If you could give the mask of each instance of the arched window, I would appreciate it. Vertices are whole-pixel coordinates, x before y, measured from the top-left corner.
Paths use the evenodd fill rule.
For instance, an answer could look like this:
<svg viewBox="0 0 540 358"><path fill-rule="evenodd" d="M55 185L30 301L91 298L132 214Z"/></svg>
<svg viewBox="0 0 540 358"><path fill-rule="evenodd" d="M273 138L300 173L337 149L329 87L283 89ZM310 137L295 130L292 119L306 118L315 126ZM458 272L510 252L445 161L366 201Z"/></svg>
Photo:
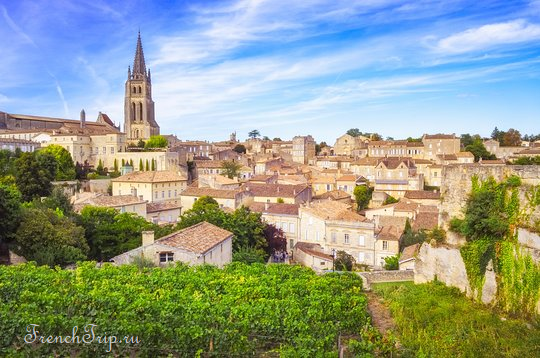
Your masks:
<svg viewBox="0 0 540 358"><path fill-rule="evenodd" d="M136 107L135 103L132 103L131 117L132 121L136 121L136 117L135 119L136 113Z"/></svg>
<svg viewBox="0 0 540 358"><path fill-rule="evenodd" d="M137 93L136 88L134 85L133 89L133 93Z"/></svg>
<svg viewBox="0 0 540 358"><path fill-rule="evenodd" d="M139 115L139 119L142 123L143 119L143 105L141 102L139 105L139 110L140 110Z"/></svg>
<svg viewBox="0 0 540 358"><path fill-rule="evenodd" d="M140 85L139 88L139 93L142 93L142 89Z"/></svg>

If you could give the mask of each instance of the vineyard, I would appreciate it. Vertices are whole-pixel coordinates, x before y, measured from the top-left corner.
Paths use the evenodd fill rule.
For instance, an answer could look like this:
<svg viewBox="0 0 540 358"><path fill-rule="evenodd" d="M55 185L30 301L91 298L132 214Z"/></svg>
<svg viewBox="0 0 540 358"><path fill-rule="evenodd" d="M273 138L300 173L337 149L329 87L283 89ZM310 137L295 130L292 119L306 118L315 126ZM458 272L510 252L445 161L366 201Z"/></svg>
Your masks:
<svg viewBox="0 0 540 358"><path fill-rule="evenodd" d="M0 356L39 356L48 355L63 356L74 354L85 357L112 354L123 356L134 354L138 356L251 356L264 354L268 356L336 356L340 345L347 344L358 349L378 349L375 345L361 340L360 333L372 330L366 310L366 297L361 292L361 278L351 274L330 274L318 276L308 269L297 266L279 265L247 265L234 263L222 270L209 266L190 267L183 265L162 269L158 268L139 269L135 266L116 267L108 265L97 269L94 263L87 262L72 270L52 269L31 264L16 266L0 266ZM43 336L71 336L75 325L81 333L87 324L95 324L95 335L122 337L137 337L139 343L92 344L24 342L29 332L29 325L36 325Z"/></svg>

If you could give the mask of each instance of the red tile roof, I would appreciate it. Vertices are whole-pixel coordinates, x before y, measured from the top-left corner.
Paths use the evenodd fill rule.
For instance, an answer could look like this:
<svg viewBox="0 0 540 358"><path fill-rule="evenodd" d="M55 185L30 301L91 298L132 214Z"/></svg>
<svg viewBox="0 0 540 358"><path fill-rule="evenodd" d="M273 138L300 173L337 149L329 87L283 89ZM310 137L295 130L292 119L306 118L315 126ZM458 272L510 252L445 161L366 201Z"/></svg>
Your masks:
<svg viewBox="0 0 540 358"><path fill-rule="evenodd" d="M221 243L232 237L234 234L207 222L203 222L181 230L166 236L156 241L156 243L163 245L182 249L196 253L204 254L205 253Z"/></svg>

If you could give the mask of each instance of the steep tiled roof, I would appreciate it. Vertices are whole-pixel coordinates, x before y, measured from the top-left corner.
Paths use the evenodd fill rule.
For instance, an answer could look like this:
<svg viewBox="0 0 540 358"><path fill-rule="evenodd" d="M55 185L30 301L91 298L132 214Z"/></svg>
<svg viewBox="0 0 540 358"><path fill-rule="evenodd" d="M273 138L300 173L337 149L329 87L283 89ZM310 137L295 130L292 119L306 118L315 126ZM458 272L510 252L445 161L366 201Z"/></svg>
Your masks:
<svg viewBox="0 0 540 358"><path fill-rule="evenodd" d="M207 187L199 188L189 187L179 195L184 196L191 196L195 197L208 196L215 198L226 199L234 199L237 194L241 192L240 190L234 190L216 189Z"/></svg>
<svg viewBox="0 0 540 358"><path fill-rule="evenodd" d="M312 183L317 184L333 184L337 181L336 180L333 176L318 176L312 179Z"/></svg>
<svg viewBox="0 0 540 358"><path fill-rule="evenodd" d="M349 175L344 175L336 179L338 181L351 181L355 182L361 179L363 177L354 175L350 174L347 174Z"/></svg>
<svg viewBox="0 0 540 358"><path fill-rule="evenodd" d="M457 159L457 155L455 154L438 154L437 157L443 160L451 160L456 161Z"/></svg>
<svg viewBox="0 0 540 358"><path fill-rule="evenodd" d="M174 171L139 171L135 172L129 173L111 180L114 182L141 182L150 183L162 182L185 181L188 179Z"/></svg>
<svg viewBox="0 0 540 358"><path fill-rule="evenodd" d="M402 232L399 231L399 229L393 226L384 226L386 227L382 227L377 235L377 239L382 240L393 241L397 241L400 239Z"/></svg>
<svg viewBox="0 0 540 358"><path fill-rule="evenodd" d="M328 220L359 222L368 221L365 217L358 214L350 210L350 205L337 201L325 200L323 201L313 202L308 206L301 208L311 214L320 218Z"/></svg>
<svg viewBox="0 0 540 358"><path fill-rule="evenodd" d="M436 200L440 199L440 192L427 191L421 190L415 190L413 191L406 191L404 197L410 199L418 199L416 200L423 199L432 199Z"/></svg>
<svg viewBox="0 0 540 358"><path fill-rule="evenodd" d="M321 199L321 200L328 199L334 200L351 199L351 195L346 192L342 190L332 190L319 195L313 197L314 200Z"/></svg>
<svg viewBox="0 0 540 358"><path fill-rule="evenodd" d="M280 215L287 215L298 216L299 206L298 204L276 203L266 203L254 202L249 205L250 209L255 212L273 214Z"/></svg>
<svg viewBox="0 0 540 358"><path fill-rule="evenodd" d="M332 256L324 253L323 251L322 253L322 248L319 244L315 244L304 242L297 242L294 248L300 250L309 255L321 258L328 260L333 260Z"/></svg>
<svg viewBox="0 0 540 358"><path fill-rule="evenodd" d="M408 201L406 201L402 200L395 204L394 209L396 211L405 211L412 212L417 211L420 205L420 204Z"/></svg>
<svg viewBox="0 0 540 358"><path fill-rule="evenodd" d="M411 168L415 167L414 162L409 158L390 157L379 160L379 163L383 163L387 169L396 169L402 162L407 168Z"/></svg>
<svg viewBox="0 0 540 358"><path fill-rule="evenodd" d="M203 254L231 237L234 234L207 222L202 222L192 226L181 230L166 236L156 241L156 243L163 245L182 249L196 253Z"/></svg>
<svg viewBox="0 0 540 358"><path fill-rule="evenodd" d="M462 158L474 158L474 155L470 152L466 151L465 152L461 152L454 154L457 156L455 157Z"/></svg>
<svg viewBox="0 0 540 358"><path fill-rule="evenodd" d="M415 258L419 250L421 244L417 243L406 247L403 251L399 261L401 263L409 260Z"/></svg>
<svg viewBox="0 0 540 358"><path fill-rule="evenodd" d="M104 195L100 196L91 197L83 201L80 201L76 204L74 204L74 210L78 212L86 206L92 205L90 206L107 207L114 208L123 206L127 205L142 204L147 202L139 198L139 197L131 195L122 195L112 196Z"/></svg>
<svg viewBox="0 0 540 358"><path fill-rule="evenodd" d="M147 213L151 213L156 212L168 210L178 209L181 208L181 205L172 203L173 202L155 202L153 203L147 203Z"/></svg>
<svg viewBox="0 0 540 358"><path fill-rule="evenodd" d="M195 165L196 163L197 168L222 168L223 164L223 161L205 160L195 160Z"/></svg>
<svg viewBox="0 0 540 358"><path fill-rule="evenodd" d="M286 198L284 197L292 198L297 196L303 191L309 187L303 184L299 185L270 184L245 183L241 186L243 190L251 192L254 196L265 197L279 197Z"/></svg>
<svg viewBox="0 0 540 358"><path fill-rule="evenodd" d="M411 226L413 230L431 230L438 226L438 212L420 211L416 216L415 220L413 221Z"/></svg>

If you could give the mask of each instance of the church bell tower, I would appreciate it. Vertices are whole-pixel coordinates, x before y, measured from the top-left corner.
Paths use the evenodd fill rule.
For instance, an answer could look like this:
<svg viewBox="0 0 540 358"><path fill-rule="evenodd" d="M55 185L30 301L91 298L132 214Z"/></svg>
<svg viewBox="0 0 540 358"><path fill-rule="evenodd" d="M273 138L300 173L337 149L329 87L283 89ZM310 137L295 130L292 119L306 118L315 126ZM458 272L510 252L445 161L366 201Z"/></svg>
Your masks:
<svg viewBox="0 0 540 358"><path fill-rule="evenodd" d="M154 103L152 99L151 82L151 77L150 70L146 70L145 60L142 46L141 37L139 31L133 67L133 71L129 66L127 80L125 86L124 130L127 136L128 142L137 142L140 140L147 140L153 135L158 135L161 131L155 119L154 108Z"/></svg>

